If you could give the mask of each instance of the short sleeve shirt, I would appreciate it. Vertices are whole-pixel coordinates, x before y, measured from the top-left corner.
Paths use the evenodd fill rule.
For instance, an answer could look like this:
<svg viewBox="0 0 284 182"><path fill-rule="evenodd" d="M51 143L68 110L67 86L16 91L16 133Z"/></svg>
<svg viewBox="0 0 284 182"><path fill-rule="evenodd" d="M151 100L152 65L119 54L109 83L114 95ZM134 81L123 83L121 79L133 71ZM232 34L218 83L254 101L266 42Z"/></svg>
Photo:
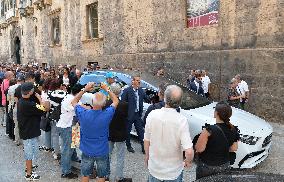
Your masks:
<svg viewBox="0 0 284 182"><path fill-rule="evenodd" d="M184 150L192 148L193 144L190 135L188 122L186 117L177 112L176 109L170 108L163 108L152 111L148 116L146 120L145 132L144 136L144 140L150 141L149 156L148 168L151 175L161 180L173 180L177 178L181 173L184 167L183 161L183 157L182 153Z"/></svg>
<svg viewBox="0 0 284 182"><path fill-rule="evenodd" d="M115 108L112 106L110 106L103 110L100 110L86 109L80 105L76 105L75 108L75 112L80 124L80 148L82 152L86 155L94 157L98 157L107 155L109 152L108 144L109 128L110 123L113 117L115 112Z"/></svg>

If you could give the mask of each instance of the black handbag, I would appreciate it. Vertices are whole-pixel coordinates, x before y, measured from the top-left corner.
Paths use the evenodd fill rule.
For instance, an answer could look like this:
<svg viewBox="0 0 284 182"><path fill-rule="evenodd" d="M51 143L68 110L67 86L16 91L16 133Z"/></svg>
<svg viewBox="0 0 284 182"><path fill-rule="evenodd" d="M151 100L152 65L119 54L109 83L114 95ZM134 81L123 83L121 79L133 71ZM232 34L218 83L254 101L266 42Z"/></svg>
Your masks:
<svg viewBox="0 0 284 182"><path fill-rule="evenodd" d="M40 129L46 132L52 131L51 130L51 126L50 121L52 121L48 118L50 117L44 116L41 118L40 125Z"/></svg>
<svg viewBox="0 0 284 182"><path fill-rule="evenodd" d="M236 157L236 153L234 152L229 152L229 155L230 165L233 165L235 161ZM222 133L225 139L229 146L229 142L225 134L221 128L217 125L215 125Z"/></svg>
<svg viewBox="0 0 284 182"><path fill-rule="evenodd" d="M13 110L11 108L8 113L8 115L9 119L13 120Z"/></svg>

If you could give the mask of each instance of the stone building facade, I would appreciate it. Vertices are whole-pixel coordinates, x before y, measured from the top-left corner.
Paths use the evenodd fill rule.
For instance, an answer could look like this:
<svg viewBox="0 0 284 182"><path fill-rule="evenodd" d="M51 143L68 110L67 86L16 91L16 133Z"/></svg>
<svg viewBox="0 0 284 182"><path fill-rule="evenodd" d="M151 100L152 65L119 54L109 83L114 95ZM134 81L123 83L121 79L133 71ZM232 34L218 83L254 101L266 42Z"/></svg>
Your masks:
<svg viewBox="0 0 284 182"><path fill-rule="evenodd" d="M145 72L153 73L159 68L164 68L167 77L171 77L176 80L184 83L191 69L199 68L208 70L213 83L213 95L216 100L224 100L229 81L235 74L240 73L250 86L251 96L249 103L249 111L271 121L284 123L284 69L284 0L219 0L220 4L218 24L201 27L187 28L187 6L188 0L103 0L41 0L27 1L25 5L20 0L12 0L15 4L13 18L6 17L1 19L0 56L2 60L14 59L15 51L15 39L19 36L21 64L30 61L52 64L57 63L83 65L87 63L96 61L100 64L110 64L119 69L130 67ZM96 8L95 12L89 8ZM55 25L59 25L56 30Z"/></svg>

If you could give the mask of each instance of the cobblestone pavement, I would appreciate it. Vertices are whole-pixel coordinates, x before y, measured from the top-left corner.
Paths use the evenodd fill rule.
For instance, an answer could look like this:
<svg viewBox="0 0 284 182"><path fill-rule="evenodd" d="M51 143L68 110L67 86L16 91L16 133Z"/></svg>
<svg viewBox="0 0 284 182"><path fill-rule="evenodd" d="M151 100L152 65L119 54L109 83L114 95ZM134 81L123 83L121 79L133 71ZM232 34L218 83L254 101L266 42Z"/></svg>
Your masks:
<svg viewBox="0 0 284 182"><path fill-rule="evenodd" d="M5 131L3 127L0 127L0 182L19 182L24 181L24 162L22 146L18 147L10 140L4 135ZM248 171L280 174L284 175L284 125L281 125L272 123L273 129L274 127L273 143L270 156L262 163L258 166ZM127 152L125 162L125 176L133 178L133 182L143 182L147 180L147 170L144 165L143 155L141 152L141 148L134 139L132 142L136 152L134 154ZM36 170L41 177L40 181L45 182L61 182L68 181L72 182L79 181L79 179L73 180L64 180L60 178L61 173L60 167L57 161L53 160L52 153L40 152L40 157L37 163L40 167ZM184 181L195 181L195 164L193 167L184 171Z"/></svg>

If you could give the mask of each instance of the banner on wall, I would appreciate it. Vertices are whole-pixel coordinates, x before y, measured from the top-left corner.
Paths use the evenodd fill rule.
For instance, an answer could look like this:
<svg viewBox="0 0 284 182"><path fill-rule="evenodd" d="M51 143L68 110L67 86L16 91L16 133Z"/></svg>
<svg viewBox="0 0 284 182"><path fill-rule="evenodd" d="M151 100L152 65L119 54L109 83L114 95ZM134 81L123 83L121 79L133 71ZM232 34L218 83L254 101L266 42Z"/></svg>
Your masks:
<svg viewBox="0 0 284 182"><path fill-rule="evenodd" d="M211 25L218 24L219 0L187 0L187 21L188 27L199 27Z"/></svg>

